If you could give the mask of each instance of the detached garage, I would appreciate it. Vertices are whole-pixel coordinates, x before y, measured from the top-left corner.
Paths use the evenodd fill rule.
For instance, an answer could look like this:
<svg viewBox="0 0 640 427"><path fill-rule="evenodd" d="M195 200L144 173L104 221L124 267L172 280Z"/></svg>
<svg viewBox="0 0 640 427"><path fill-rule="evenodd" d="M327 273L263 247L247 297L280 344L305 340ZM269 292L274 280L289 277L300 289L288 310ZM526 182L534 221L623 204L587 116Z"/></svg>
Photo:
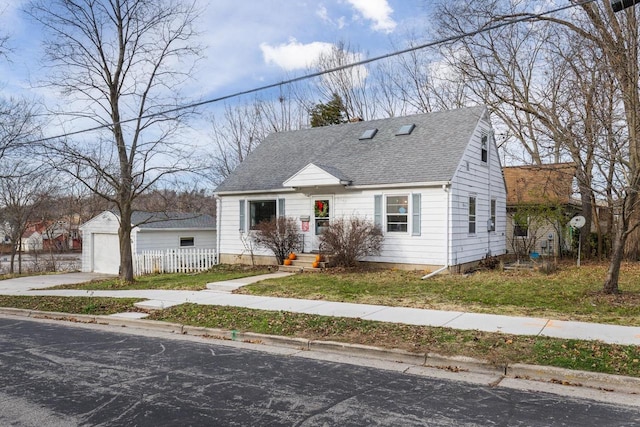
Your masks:
<svg viewBox="0 0 640 427"><path fill-rule="evenodd" d="M148 251L195 248L202 249L215 249L216 239L216 227L215 218L209 215L184 213L156 213L135 211L132 216L132 227L131 237L132 251L133 255ZM82 272L94 272L108 274L118 274L120 265L119 240L118 233L120 217L115 212L105 211L83 224L80 228L83 237Z"/></svg>

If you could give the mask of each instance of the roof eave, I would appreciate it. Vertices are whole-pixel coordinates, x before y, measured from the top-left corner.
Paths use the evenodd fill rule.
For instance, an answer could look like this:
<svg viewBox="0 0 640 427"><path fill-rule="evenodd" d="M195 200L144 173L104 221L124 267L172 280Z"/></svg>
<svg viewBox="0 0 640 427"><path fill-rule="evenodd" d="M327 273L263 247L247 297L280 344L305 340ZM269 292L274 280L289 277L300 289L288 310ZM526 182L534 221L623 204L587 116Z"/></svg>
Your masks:
<svg viewBox="0 0 640 427"><path fill-rule="evenodd" d="M258 194L271 193L294 192L294 189L290 188L282 187L284 188L276 189L252 190L243 190L233 191L235 190L223 191L214 193L214 197L226 196L241 195Z"/></svg>
<svg viewBox="0 0 640 427"><path fill-rule="evenodd" d="M436 187L447 186L451 185L451 181L434 181L430 182L412 182L400 183L378 184L356 185L349 186L348 188L356 190L376 189L381 188L406 188L429 187Z"/></svg>

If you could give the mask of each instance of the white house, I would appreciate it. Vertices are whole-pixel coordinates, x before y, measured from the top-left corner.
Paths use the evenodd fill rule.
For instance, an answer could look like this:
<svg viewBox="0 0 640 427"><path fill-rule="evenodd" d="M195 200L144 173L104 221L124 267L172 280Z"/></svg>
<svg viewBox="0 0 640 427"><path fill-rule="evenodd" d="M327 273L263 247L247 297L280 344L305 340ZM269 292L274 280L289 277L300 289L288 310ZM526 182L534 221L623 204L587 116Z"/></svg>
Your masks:
<svg viewBox="0 0 640 427"><path fill-rule="evenodd" d="M132 228L131 237L132 253L137 254L150 250L158 250L186 248L216 249L216 229L215 218L209 215L182 213L153 213L135 211L132 216ZM118 235L119 223L119 217L115 212L105 211L80 226L83 237L82 258L82 271L118 274L120 265L119 239Z"/></svg>
<svg viewBox="0 0 640 427"><path fill-rule="evenodd" d="M33 230L29 230L22 234L20 241L20 251L25 252L41 251L43 248L43 236L37 231Z"/></svg>
<svg viewBox="0 0 640 427"><path fill-rule="evenodd" d="M270 252L252 246L248 237L257 223L280 215L297 218L304 243L304 253L318 250L318 235L333 218L357 216L370 219L381 227L385 236L381 254L364 260L405 268L434 270L448 268L453 271L460 271L488 255L505 254L506 194L504 179L486 107L482 106L462 109L270 134L216 190L219 263L248 262L251 251L256 262L273 264L275 259Z"/></svg>

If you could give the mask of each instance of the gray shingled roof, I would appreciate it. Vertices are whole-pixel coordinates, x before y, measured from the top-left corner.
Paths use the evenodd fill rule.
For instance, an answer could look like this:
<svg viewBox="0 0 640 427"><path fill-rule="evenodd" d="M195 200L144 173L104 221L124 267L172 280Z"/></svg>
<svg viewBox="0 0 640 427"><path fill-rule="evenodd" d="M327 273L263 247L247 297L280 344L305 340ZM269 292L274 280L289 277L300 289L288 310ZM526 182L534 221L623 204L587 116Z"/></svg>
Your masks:
<svg viewBox="0 0 640 427"><path fill-rule="evenodd" d="M451 180L476 127L485 110L484 106L454 110L315 128L271 134L250 154L216 190L218 192L255 191L283 189L282 183L311 162L336 176L351 181L352 185L377 185L419 182L439 182ZM395 135L401 126L412 123L417 125L410 135ZM364 131L377 127L378 131L373 139L359 140Z"/></svg>
<svg viewBox="0 0 640 427"><path fill-rule="evenodd" d="M165 212L150 212L134 211L132 214L132 224L136 225L141 229L216 229L216 219L210 215L204 214Z"/></svg>

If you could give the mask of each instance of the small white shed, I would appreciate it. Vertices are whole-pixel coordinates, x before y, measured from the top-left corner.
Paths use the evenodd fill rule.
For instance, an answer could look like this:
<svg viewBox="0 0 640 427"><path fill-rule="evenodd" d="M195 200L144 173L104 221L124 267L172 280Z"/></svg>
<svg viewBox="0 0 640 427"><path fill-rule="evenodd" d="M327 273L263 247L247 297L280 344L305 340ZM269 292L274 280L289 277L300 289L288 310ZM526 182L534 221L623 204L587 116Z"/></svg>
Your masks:
<svg viewBox="0 0 640 427"><path fill-rule="evenodd" d="M135 211L132 216L132 223L131 242L133 254L138 254L144 251L189 248L216 249L216 222L214 217L204 214L153 212L145 212ZM111 211L105 211L83 224L80 228L83 237L82 264L82 272L94 272L110 274L118 274L120 266L119 238L118 233L120 219L118 214Z"/></svg>

